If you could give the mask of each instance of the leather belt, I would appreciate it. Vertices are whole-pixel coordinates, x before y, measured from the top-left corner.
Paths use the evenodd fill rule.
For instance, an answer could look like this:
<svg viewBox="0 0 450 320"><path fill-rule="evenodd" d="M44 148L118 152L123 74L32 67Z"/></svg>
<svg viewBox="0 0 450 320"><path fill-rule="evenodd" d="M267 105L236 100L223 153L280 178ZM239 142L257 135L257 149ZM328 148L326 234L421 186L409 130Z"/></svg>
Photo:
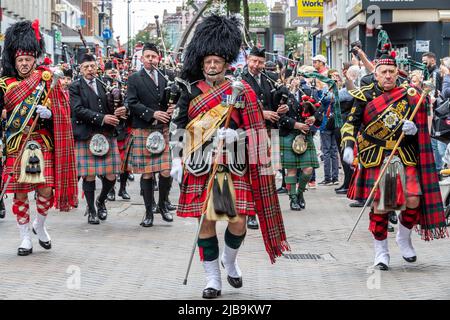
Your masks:
<svg viewBox="0 0 450 320"><path fill-rule="evenodd" d="M397 142L397 140L381 140L372 136L369 135L364 132L363 131L362 136L365 140L371 141L370 142L375 144L388 150L393 150ZM403 140L400 144L401 147L403 143Z"/></svg>

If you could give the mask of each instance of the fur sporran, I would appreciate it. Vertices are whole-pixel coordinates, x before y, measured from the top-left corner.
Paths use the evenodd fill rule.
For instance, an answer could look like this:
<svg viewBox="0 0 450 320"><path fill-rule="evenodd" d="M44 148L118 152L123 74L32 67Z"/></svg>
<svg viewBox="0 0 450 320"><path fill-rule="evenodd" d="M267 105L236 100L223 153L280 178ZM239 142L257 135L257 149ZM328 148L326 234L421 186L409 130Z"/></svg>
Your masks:
<svg viewBox="0 0 450 320"><path fill-rule="evenodd" d="M40 184L46 182L44 175L44 170L45 166L44 159L40 144L35 141L30 141L26 144L21 160L20 175L18 181L19 183Z"/></svg>
<svg viewBox="0 0 450 320"><path fill-rule="evenodd" d="M377 209L381 211L406 210L406 182L405 169L399 157L394 156L390 162L386 170L385 175L381 178L379 186L380 192L380 197ZM383 162L383 166L387 162L387 158ZM398 198L402 194L402 199Z"/></svg>
<svg viewBox="0 0 450 320"><path fill-rule="evenodd" d="M95 134L91 139L89 143L89 149L91 153L95 156L103 156L107 154L110 148L109 143L107 139L104 135L100 134Z"/></svg>

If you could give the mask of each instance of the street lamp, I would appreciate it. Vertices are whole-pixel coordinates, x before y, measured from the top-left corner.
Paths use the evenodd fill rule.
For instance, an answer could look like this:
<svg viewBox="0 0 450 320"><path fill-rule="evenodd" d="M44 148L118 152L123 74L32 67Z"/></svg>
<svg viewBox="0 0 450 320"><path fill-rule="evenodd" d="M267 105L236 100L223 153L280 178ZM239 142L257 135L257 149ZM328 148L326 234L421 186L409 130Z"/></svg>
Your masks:
<svg viewBox="0 0 450 320"><path fill-rule="evenodd" d="M128 11L127 28L127 53L128 57L131 57L130 52L130 2L131 4L132 0L127 0Z"/></svg>

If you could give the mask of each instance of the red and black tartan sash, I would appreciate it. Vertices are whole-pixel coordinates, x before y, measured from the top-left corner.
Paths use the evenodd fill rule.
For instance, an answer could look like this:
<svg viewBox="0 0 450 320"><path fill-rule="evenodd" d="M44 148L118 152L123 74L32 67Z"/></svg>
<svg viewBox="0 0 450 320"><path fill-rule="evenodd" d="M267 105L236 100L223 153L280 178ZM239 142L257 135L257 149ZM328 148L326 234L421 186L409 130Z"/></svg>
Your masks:
<svg viewBox="0 0 450 320"><path fill-rule="evenodd" d="M405 96L407 92L407 89L402 87L397 87L392 90L383 94L369 102L365 108L363 116L363 123L365 124L369 123L373 121L382 114L382 112L392 104L396 102Z"/></svg>
<svg viewBox="0 0 450 320"><path fill-rule="evenodd" d="M206 82L202 80L197 83L197 87L203 92L192 100L189 106L188 114L190 119L194 119L202 113L206 112L211 109L222 103L222 99L224 95L231 94L231 82L227 80L223 83L217 87L210 87ZM238 112L235 110L232 114L232 118L236 123L240 123L240 118Z"/></svg>

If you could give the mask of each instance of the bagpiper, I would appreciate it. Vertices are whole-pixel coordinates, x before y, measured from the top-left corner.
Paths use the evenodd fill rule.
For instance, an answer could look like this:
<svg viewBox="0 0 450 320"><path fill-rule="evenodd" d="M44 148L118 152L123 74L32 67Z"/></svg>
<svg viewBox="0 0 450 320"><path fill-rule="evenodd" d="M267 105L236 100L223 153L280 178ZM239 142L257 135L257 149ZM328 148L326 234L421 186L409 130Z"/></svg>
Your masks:
<svg viewBox="0 0 450 320"><path fill-rule="evenodd" d="M237 254L246 234L246 221L249 216L258 215L261 231L266 249L272 262L285 251L289 249L286 239L283 221L276 191L275 181L268 151L268 138L262 111L258 104L256 95L247 82L239 80L232 88L232 81L224 77L230 63L237 59L242 39L237 19L211 15L198 25L191 41L186 49L182 78L192 83L190 93L187 89L182 94L175 110L171 130L173 142L186 131L187 139L182 161L175 147L173 151L173 166L171 174L181 185L181 192L177 212L177 216L199 218L203 215L203 222L200 226L198 244L200 255L206 275L206 285L201 297L209 299L221 296L222 285L220 271L220 262L225 267L229 284L236 289L243 286L242 274L237 262ZM219 244L216 231L216 223L220 220L229 222L225 234L225 243L224 250L219 263ZM220 157L220 142L215 142L214 136L224 142L228 156ZM230 120L226 128L226 118ZM213 160L219 156L218 162Z"/></svg>
<svg viewBox="0 0 450 320"><path fill-rule="evenodd" d="M131 126L132 130L128 145L126 170L138 174L142 174L140 183L145 205L145 215L141 223L144 228L153 226L154 175L159 172L159 199L157 208L164 221L173 222L173 216L167 208L165 202L168 196L171 182L170 176L171 162L169 147L169 124L174 107L168 104L168 92L166 91L167 81L158 69L158 65L160 61L160 51L154 43L146 43L143 48L141 60L143 68L129 77L128 81L127 98L132 117Z"/></svg>
<svg viewBox="0 0 450 320"><path fill-rule="evenodd" d="M18 255L25 256L32 253L31 229L38 236L39 244L46 250L52 249L51 239L45 227L48 210L53 206L61 211L68 211L77 206L78 202L75 152L70 117L70 106L56 75L45 66L37 66L39 57L46 51L43 37L39 30L39 20L18 22L6 30L4 49L2 57L2 76L0 80L0 100L1 110L6 109L5 144L6 157L3 175L3 188L5 192L14 194L12 210L16 217L22 241L18 249ZM37 191L36 204L38 214L30 227L30 221L28 193Z"/></svg>
<svg viewBox="0 0 450 320"><path fill-rule="evenodd" d="M403 257L409 263L415 262L417 258L415 250L412 244L411 234L414 226L418 225L419 234L426 241L447 236L445 219L428 129L426 107L420 106L412 122L408 120L419 101L421 92L405 83L397 86L398 70L394 52L390 53L387 46L384 52L377 61L374 74L376 82L349 92L354 98L354 103L345 123L341 129L342 136L343 160L349 164L354 161L353 145L357 143L359 168L355 181L355 188L352 199L366 201L380 173L382 165L388 164L386 172L381 178L379 187L376 191L369 216L370 221L369 230L373 233L375 253L374 266L381 270L388 270L390 259L387 235L388 213L396 210L401 211L399 218L400 222L396 237L396 241ZM403 131L404 137L391 160L387 161Z"/></svg>
<svg viewBox="0 0 450 320"><path fill-rule="evenodd" d="M117 133L116 128L122 119L126 119L129 112L125 105L117 107L108 103L107 96L108 87L97 76L97 61L93 55L85 53L81 60L80 71L81 75L79 79L73 82L69 88L72 113L72 121L74 129L74 136L77 153L77 162L78 174L83 180L82 186L87 204L86 212L89 224L98 224L107 219L108 212L106 206L107 195L115 183L116 175L120 173L121 161L116 139ZM96 181L97 176L101 177L102 187L100 194L95 199Z"/></svg>

